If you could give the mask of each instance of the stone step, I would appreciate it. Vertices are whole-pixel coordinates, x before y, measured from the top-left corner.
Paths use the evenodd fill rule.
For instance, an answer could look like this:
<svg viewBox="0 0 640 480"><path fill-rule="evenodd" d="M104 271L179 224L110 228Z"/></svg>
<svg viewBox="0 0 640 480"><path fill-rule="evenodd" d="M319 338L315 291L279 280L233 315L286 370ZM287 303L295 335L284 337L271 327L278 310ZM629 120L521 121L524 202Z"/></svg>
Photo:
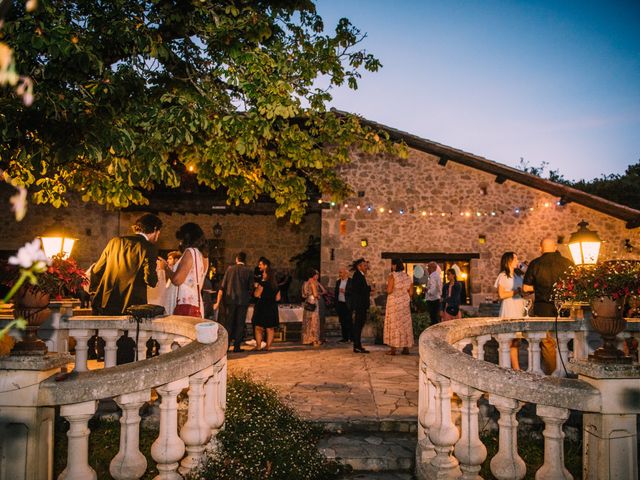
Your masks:
<svg viewBox="0 0 640 480"><path fill-rule="evenodd" d="M341 464L350 466L354 472L382 472L409 473L413 471L415 460L415 450L417 439L416 435L412 433L406 433L372 432L359 434L330 434L321 439L319 446L321 452L330 460L334 460Z"/></svg>
<svg viewBox="0 0 640 480"><path fill-rule="evenodd" d="M347 420L335 420L329 419L313 422L319 425L327 432L331 434L359 434L392 433L409 433L415 436L417 435L417 418L408 418L373 420L352 418Z"/></svg>

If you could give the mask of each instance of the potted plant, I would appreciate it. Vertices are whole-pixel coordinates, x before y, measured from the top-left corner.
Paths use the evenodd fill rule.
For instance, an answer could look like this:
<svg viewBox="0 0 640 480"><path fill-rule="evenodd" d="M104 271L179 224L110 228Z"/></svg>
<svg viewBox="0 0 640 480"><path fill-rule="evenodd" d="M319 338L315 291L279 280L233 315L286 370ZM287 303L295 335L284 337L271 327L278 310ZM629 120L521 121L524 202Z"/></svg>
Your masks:
<svg viewBox="0 0 640 480"><path fill-rule="evenodd" d="M53 256L45 269L32 276L17 289L13 298L14 303L13 318L22 318L27 321L26 334L23 340L17 343L11 353L38 354L45 354L47 349L43 342L36 337L38 327L48 318L50 312L48 306L51 299L58 300L76 294L78 290L87 284L88 280L83 270L79 268L73 258L65 259L61 256ZM5 283L12 288L22 277L24 271L15 264L8 266Z"/></svg>
<svg viewBox="0 0 640 480"><path fill-rule="evenodd" d="M585 302L591 305L593 318L591 322L592 328L603 337L604 345L594 352L593 359L602 363L629 363L631 359L616 348L616 335L625 329L626 322L623 315L629 307L629 300L633 297L640 296L640 261L616 260L593 265L580 265L572 267L554 286L554 299L558 304L570 302Z"/></svg>

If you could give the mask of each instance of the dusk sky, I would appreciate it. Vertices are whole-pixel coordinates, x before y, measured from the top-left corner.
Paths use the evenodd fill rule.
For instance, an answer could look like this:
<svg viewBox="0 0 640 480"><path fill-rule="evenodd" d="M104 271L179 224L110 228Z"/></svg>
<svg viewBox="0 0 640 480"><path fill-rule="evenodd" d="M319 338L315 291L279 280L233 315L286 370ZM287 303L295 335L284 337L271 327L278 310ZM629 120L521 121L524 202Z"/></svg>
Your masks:
<svg viewBox="0 0 640 480"><path fill-rule="evenodd" d="M623 173L628 165L640 162L640 1L542 1L444 0L402 1L368 0L318 0L316 6L327 27L333 27L340 17L345 17L369 36L359 45L379 57L384 66L378 73L364 73L357 91L342 88L334 91L332 106L407 132L512 166L518 166L521 156L533 167L548 162L547 170L558 170L568 179L591 179L608 173Z"/></svg>

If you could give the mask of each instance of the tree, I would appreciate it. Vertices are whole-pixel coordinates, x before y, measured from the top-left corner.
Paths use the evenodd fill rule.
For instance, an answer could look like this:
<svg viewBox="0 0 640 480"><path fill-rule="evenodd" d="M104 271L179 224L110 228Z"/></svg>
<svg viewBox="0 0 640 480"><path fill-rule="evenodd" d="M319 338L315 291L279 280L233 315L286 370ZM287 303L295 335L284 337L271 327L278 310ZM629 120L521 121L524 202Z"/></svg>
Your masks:
<svg viewBox="0 0 640 480"><path fill-rule="evenodd" d="M349 150L355 146L368 152L399 151L385 136L363 127L356 116L342 116L326 110L331 88L346 83L355 90L362 70L376 71L381 65L372 55L355 47L365 38L346 18L339 21L332 36L324 33L324 26L311 0L93 0L42 0L32 13L17 2L7 15L3 33L5 40L13 49L17 69L34 80L34 104L27 109L11 91L0 97L0 168L31 191L35 202L63 206L71 192L81 192L83 200L119 207L148 203L145 194L159 185L178 187L181 171L193 172L200 184L225 191L230 204L249 203L266 196L276 202L276 214L298 222L304 214L310 189L339 199L350 191L335 168L348 161Z"/></svg>

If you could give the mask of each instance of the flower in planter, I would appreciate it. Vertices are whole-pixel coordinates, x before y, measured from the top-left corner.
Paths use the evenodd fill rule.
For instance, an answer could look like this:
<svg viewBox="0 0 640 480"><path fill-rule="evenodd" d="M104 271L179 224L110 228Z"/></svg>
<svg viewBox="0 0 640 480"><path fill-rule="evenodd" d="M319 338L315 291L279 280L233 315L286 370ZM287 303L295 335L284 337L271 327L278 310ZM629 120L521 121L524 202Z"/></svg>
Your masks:
<svg viewBox="0 0 640 480"><path fill-rule="evenodd" d="M75 260L71 258L63 259L61 255L57 255L52 258L51 263L46 271L39 275L37 284L38 288L51 295L52 298L57 299L74 295L82 288L88 284L88 279L83 270L79 268Z"/></svg>
<svg viewBox="0 0 640 480"><path fill-rule="evenodd" d="M640 296L640 261L616 260L593 265L583 265L573 266L554 286L554 300L560 302L588 302L603 297L611 297L614 301L622 298L627 299L634 296Z"/></svg>

